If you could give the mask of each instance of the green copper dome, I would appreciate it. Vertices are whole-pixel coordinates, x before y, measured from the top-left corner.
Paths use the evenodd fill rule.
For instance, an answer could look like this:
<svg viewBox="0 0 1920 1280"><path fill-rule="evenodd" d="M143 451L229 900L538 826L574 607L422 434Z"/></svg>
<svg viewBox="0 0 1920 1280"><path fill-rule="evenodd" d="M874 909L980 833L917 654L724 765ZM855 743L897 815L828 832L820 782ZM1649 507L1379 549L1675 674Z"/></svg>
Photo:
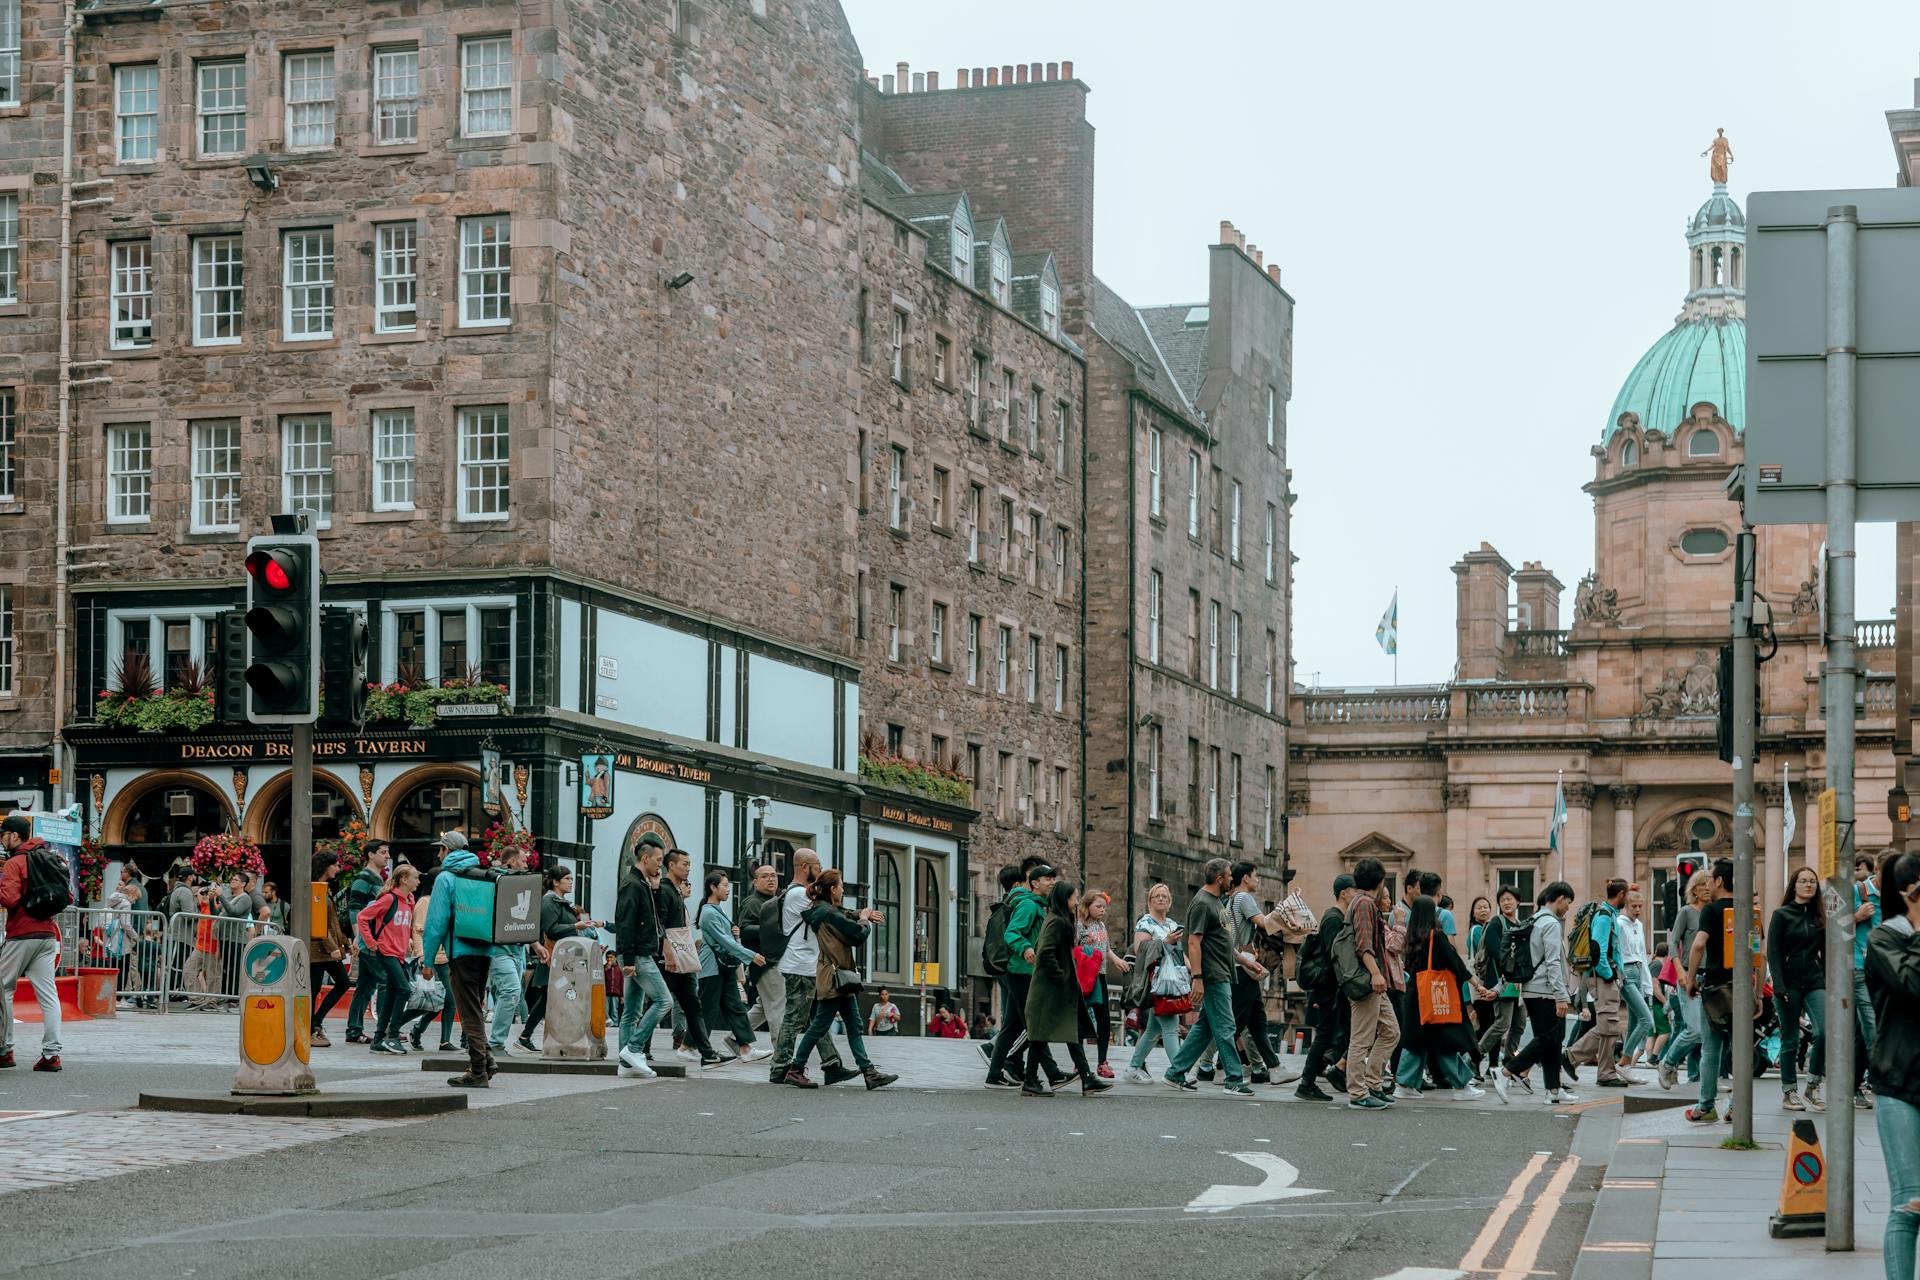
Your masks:
<svg viewBox="0 0 1920 1280"><path fill-rule="evenodd" d="M1744 320L1735 314L1683 319L1649 349L1627 377L1608 415L1602 441L1610 439L1623 413L1638 413L1642 428L1670 432L1689 416L1693 405L1704 400L1713 403L1728 424L1743 430L1746 362Z"/></svg>
<svg viewBox="0 0 1920 1280"><path fill-rule="evenodd" d="M1744 323L1746 226L1744 213L1722 182L1716 182L1708 199L1698 209L1687 225L1690 284L1678 322L1637 362L1616 397L1603 428L1602 443L1609 441L1624 414L1637 413L1642 429L1672 432L1701 401L1710 402L1737 432L1744 426L1746 356Z"/></svg>

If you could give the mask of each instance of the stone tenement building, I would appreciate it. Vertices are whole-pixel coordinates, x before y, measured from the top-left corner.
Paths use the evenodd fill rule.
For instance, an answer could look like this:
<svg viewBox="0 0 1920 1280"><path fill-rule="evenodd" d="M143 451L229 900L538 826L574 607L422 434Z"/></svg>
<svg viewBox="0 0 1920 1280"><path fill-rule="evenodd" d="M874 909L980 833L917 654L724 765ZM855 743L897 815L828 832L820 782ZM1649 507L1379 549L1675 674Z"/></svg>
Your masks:
<svg viewBox="0 0 1920 1280"><path fill-rule="evenodd" d="M1458 909L1506 884L1529 900L1548 881L1565 877L1584 901L1611 875L1646 885L1657 935L1669 926L1675 854L1695 848L1722 855L1732 847L1731 770L1716 754L1717 650L1726 642L1739 511L1722 486L1743 455L1745 363L1744 214L1721 183L1688 223L1689 288L1678 320L1628 375L1594 447L1595 572L1578 585L1569 626L1562 628L1561 583L1538 562L1517 570L1487 543L1458 561L1457 679L1443 686L1294 691L1291 783L1305 814L1292 823L1293 859L1315 901L1325 901L1334 876L1363 856L1382 858L1397 881L1410 867L1441 872ZM1761 665L1756 885L1770 910L1790 870L1818 853L1817 797L1825 774L1817 563L1821 528L1770 525L1757 530L1757 591L1771 604L1778 651ZM1857 624L1866 677L1859 729L1857 848L1880 848L1891 835L1884 800L1892 778L1894 623L1882 619ZM1548 853L1555 787L1563 779L1567 803L1563 858ZM1798 832L1788 844L1782 766L1789 768Z"/></svg>
<svg viewBox="0 0 1920 1280"><path fill-rule="evenodd" d="M863 159L862 284L860 322L858 631L863 671L863 756L910 762L969 784L978 815L969 852L975 892L997 897L992 871L1031 853L1073 868L1081 851L1081 568L1084 359L1061 331L1061 286L1052 255L1012 241L1006 222L961 191L917 192L875 158ZM914 906L913 960L937 959L939 937L928 897L947 885L915 832L891 832L875 845L875 897L884 909ZM895 928L884 927L876 944L876 969L906 980Z"/></svg>
<svg viewBox="0 0 1920 1280"><path fill-rule="evenodd" d="M322 837L355 818L422 858L437 830L481 831L504 809L579 869L593 910L609 911L623 853L642 830L660 830L710 866L805 842L865 884L869 827L885 809L932 821L913 794L854 783L860 711L854 592L855 323L861 266L856 46L832 0L716 5L569 0L161 5L105 0L80 5L73 101L63 96L61 3L0 0L0 32L21 16L20 76L1 57L0 264L5 467L13 504L0 509L7 630L0 732L29 755L15 777L46 803L54 689L67 695L64 793L81 801L110 854L156 872L211 830L239 829L281 867L291 806L281 740L251 727L209 724L197 693L217 655L217 617L238 601L244 543L278 510L308 510L319 529L329 604L366 610L381 692L364 727L322 732L314 804ZM73 386L61 383L61 233L71 215ZM60 492L71 496L71 599L59 609L54 546ZM608 816L583 817L584 773L604 759L615 784ZM64 209L59 141L72 130L77 199ZM941 807L951 880L967 811ZM55 666L55 617L73 617L64 666ZM503 787L483 795L479 765L498 756Z"/></svg>
<svg viewBox="0 0 1920 1280"><path fill-rule="evenodd" d="M901 64L862 94L863 146L918 191L966 191L976 207L1004 220L1013 244L1051 252L1061 287L1060 329L1086 353L1085 883L1108 888L1130 917L1153 880L1167 880L1184 896L1208 856L1277 858L1286 748L1282 700L1289 668L1288 479L1285 464L1285 407L1290 394L1292 302L1258 250L1225 223L1209 254L1206 296L1193 304L1135 309L1095 277L1092 254L1094 147L1084 108L1088 90L1065 62L960 70L953 88Z"/></svg>

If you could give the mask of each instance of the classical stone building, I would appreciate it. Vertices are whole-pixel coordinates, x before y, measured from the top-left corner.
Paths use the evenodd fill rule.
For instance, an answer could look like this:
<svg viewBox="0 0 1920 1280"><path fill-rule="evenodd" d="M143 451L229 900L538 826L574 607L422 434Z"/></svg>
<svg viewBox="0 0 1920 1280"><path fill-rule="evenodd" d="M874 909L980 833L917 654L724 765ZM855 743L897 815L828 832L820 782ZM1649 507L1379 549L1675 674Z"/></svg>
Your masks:
<svg viewBox="0 0 1920 1280"><path fill-rule="evenodd" d="M1381 857L1396 877L1413 868L1441 871L1458 906L1505 883L1530 896L1549 879L1566 878L1584 898L1615 874L1665 893L1678 851L1731 849L1731 772L1716 754L1717 654L1727 635L1738 508L1722 492L1727 471L1741 460L1744 407L1744 214L1720 184L1686 226L1690 284L1677 322L1630 372L1593 448L1594 566L1563 618L1561 581L1537 562L1516 569L1487 543L1457 562L1457 677L1446 686L1294 691L1291 787L1295 793L1292 858L1312 896L1324 901L1333 876L1362 856ZM1769 526L1758 531L1757 590L1771 604L1777 648L1763 643L1759 737L1758 881L1770 901L1819 831L1813 803L1825 771L1817 569L1820 528ZM1890 835L1884 800L1891 779L1893 622L1867 620L1857 628L1867 673L1859 736L1859 848L1884 844ZM1555 786L1564 784L1568 816L1561 859L1548 855ZM1783 766L1790 771L1798 834L1786 843Z"/></svg>
<svg viewBox="0 0 1920 1280"><path fill-rule="evenodd" d="M1092 260L1094 134L1084 115L1087 89L1065 62L959 70L952 87L902 64L863 95L863 145L919 191L966 190L976 207L1004 220L1014 246L1049 252L1061 285L1060 331L1085 353L1085 680L1084 881L1112 891L1121 910L1136 912L1151 881L1169 880L1184 897L1208 856L1276 860L1285 752L1283 692L1289 663L1288 478L1285 463L1285 408L1290 395L1292 301L1259 250L1227 223L1207 252L1207 289L1199 301L1136 308L1095 275Z"/></svg>

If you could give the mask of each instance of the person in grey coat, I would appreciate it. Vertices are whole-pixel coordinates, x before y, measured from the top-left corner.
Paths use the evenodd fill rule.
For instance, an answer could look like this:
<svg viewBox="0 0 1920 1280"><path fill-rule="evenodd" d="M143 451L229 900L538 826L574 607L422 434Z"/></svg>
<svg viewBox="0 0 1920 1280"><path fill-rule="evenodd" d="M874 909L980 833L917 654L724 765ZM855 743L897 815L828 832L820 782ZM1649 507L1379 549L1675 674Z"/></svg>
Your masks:
<svg viewBox="0 0 1920 1280"><path fill-rule="evenodd" d="M1563 922L1574 900L1573 889L1565 882L1555 881L1542 890L1529 929L1529 947L1534 966L1533 975L1521 986L1521 998L1533 1036L1528 1044L1491 1078L1503 1103L1510 1100L1510 1086L1517 1083L1531 1091L1525 1077L1536 1063L1543 1071L1549 1105L1576 1101L1578 1096L1561 1085L1562 1050L1570 997Z"/></svg>

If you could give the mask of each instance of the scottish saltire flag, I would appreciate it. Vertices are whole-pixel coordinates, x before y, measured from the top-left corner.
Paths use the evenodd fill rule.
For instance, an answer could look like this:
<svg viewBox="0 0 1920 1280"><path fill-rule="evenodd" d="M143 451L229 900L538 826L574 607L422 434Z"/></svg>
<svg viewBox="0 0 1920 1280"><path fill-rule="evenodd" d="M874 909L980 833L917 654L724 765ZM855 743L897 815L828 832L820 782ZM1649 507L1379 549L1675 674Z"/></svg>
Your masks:
<svg viewBox="0 0 1920 1280"><path fill-rule="evenodd" d="M1567 814L1564 789L1563 776L1557 773L1553 812L1549 836L1550 851L1556 855L1563 855L1562 832L1567 821Z"/></svg>
<svg viewBox="0 0 1920 1280"><path fill-rule="evenodd" d="M1376 640L1383 652L1390 655L1397 655L1397 588L1391 602L1376 629Z"/></svg>

